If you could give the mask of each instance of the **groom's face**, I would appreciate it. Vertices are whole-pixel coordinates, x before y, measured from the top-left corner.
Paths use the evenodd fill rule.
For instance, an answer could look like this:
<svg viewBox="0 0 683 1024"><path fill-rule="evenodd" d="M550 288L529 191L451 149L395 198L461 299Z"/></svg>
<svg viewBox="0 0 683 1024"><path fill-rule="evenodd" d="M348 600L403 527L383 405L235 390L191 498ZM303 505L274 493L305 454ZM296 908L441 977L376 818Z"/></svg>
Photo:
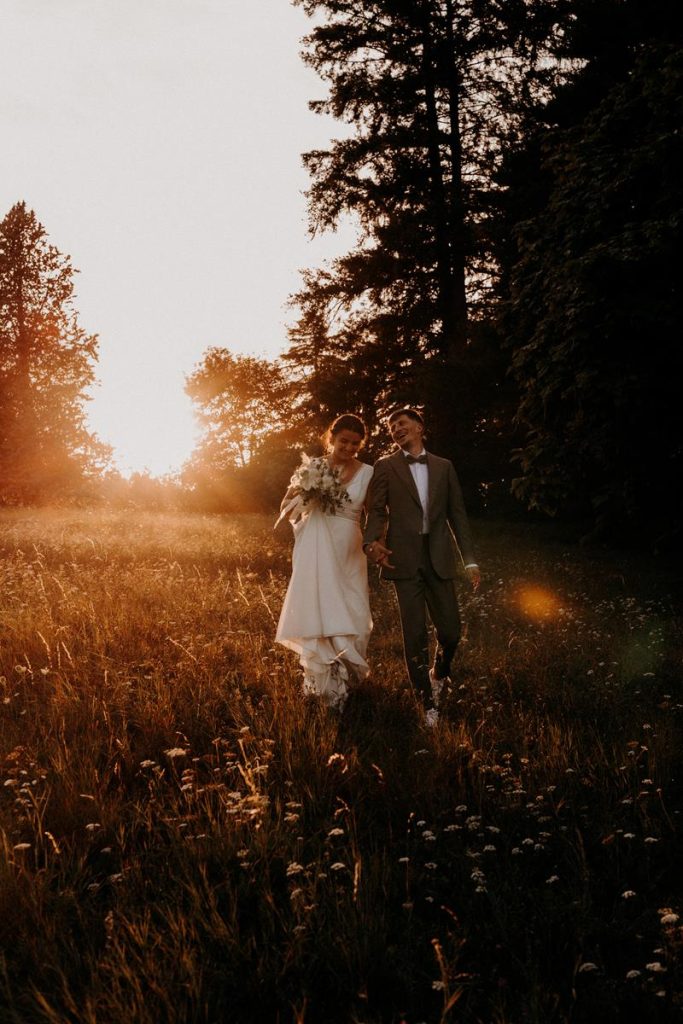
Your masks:
<svg viewBox="0 0 683 1024"><path fill-rule="evenodd" d="M392 439L397 445L403 449L409 449L415 447L422 448L422 438L424 431L423 425L418 421L404 414L401 414L390 422L389 428Z"/></svg>

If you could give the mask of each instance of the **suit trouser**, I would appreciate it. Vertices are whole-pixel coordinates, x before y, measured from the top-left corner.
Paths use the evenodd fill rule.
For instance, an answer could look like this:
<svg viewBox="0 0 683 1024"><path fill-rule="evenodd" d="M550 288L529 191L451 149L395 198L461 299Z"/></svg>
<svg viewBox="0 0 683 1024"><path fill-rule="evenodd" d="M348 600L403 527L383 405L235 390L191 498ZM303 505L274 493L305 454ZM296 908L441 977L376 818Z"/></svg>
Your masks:
<svg viewBox="0 0 683 1024"><path fill-rule="evenodd" d="M394 580L401 621L405 658L411 682L417 694L426 706L431 706L432 700L429 676L429 638L426 613L427 609L434 626L440 648L435 665L437 676L442 677L449 674L451 662L461 636L461 623L454 580L440 578L434 570L429 552L429 539L426 534L423 538L420 561L417 573L413 578Z"/></svg>

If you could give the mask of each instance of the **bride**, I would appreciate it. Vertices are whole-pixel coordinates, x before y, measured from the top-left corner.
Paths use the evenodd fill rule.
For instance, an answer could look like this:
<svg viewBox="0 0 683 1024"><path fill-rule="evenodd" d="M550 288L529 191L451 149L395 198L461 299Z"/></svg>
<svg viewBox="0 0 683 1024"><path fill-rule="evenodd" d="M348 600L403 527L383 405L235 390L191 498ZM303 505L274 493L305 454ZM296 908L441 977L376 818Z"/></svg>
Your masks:
<svg viewBox="0 0 683 1024"><path fill-rule="evenodd" d="M275 641L298 653L304 674L304 692L319 695L330 705L342 706L346 697L348 684L367 675L366 649L372 627L368 591L367 560L363 552L360 519L373 469L356 458L364 442L366 431L364 423L356 415L344 414L334 421L324 437L328 453L320 468L333 471L337 497L331 508L307 499L296 472L281 505L281 518L289 514L294 530L292 572L276 632Z"/></svg>

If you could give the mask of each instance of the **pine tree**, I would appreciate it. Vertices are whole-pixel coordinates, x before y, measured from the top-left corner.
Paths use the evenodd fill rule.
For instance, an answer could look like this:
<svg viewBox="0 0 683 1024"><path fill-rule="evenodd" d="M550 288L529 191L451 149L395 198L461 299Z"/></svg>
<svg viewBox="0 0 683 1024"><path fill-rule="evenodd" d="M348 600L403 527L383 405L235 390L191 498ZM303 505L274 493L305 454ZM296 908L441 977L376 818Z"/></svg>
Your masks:
<svg viewBox="0 0 683 1024"><path fill-rule="evenodd" d="M0 501L13 503L50 500L76 488L84 478L99 471L108 457L108 449L86 430L85 419L86 390L94 381L94 366L97 356L97 338L81 329L73 303L75 272L68 257L48 242L47 234L34 213L22 202L15 204L0 224Z"/></svg>
<svg viewBox="0 0 683 1024"><path fill-rule="evenodd" d="M317 353L326 360L313 375L319 389L331 365L331 381L344 381L336 372L338 362L369 379L374 392L369 398L378 410L404 400L426 406L437 446L449 454L464 436L468 443L482 424L493 422L503 372L491 332L480 326L489 316L491 282L496 277L490 242L494 170L505 147L522 132L526 109L546 92L559 71L546 57L566 4L470 0L299 0L305 11L319 20L304 42L304 58L329 86L329 97L310 106L347 124L350 132L327 149L304 155L312 181L308 196L312 232L334 228L345 215L357 219L360 240L353 251L317 273L310 271L298 296L303 316L294 329L290 358L304 366L308 350L301 342L315 323ZM348 405L340 388L336 405Z"/></svg>

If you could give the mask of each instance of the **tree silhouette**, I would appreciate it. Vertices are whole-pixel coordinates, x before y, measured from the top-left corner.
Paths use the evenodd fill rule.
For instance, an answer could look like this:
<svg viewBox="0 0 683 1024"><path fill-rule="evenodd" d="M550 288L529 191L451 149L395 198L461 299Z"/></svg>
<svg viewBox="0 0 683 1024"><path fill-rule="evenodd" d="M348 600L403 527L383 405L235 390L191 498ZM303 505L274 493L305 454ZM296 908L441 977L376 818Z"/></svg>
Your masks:
<svg viewBox="0 0 683 1024"><path fill-rule="evenodd" d="M94 382L94 366L97 356L97 338L81 330L73 303L75 273L69 259L48 242L45 230L23 201L14 205L0 225L0 500L11 503L49 500L74 490L85 478L100 471L110 451L85 429L86 389Z"/></svg>
<svg viewBox="0 0 683 1024"><path fill-rule="evenodd" d="M450 454L459 437L471 438L496 420L502 367L492 331L480 327L490 314L490 286L495 270L490 241L494 171L504 147L523 132L526 113L560 74L558 62L549 62L550 45L566 4L448 0L298 0L317 23L304 42L304 58L329 86L329 98L311 103L313 109L333 116L349 125L349 134L324 150L307 153L304 158L312 178L308 196L312 232L335 227L343 215L355 216L360 230L357 248L318 272L309 271L296 298L302 314L293 331L289 359L309 369L315 403L331 404L331 384L339 388L337 408L346 405L344 380L363 381L359 394L378 409L403 401L425 403L438 447Z"/></svg>
<svg viewBox="0 0 683 1024"><path fill-rule="evenodd" d="M521 400L518 417L528 433L519 453L522 472L514 487L531 506L592 516L599 532L651 542L672 532L681 515L680 499L671 491L683 468L683 448L678 391L683 365L679 338L683 309L678 262L683 214L680 185L683 168L679 115L683 105L683 52L680 47L660 44L644 54L626 76L581 123L563 132L554 132L542 150L546 200L518 229L518 260L512 269L507 328Z"/></svg>

